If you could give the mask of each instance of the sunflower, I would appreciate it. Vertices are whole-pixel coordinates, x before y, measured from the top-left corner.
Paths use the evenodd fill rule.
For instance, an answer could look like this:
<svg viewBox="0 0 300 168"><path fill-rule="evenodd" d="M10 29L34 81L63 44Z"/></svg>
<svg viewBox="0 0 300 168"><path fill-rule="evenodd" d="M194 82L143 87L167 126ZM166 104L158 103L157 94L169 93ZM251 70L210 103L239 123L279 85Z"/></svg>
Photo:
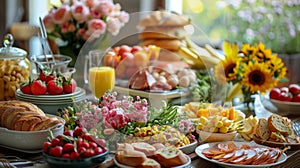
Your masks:
<svg viewBox="0 0 300 168"><path fill-rule="evenodd" d="M224 60L222 60L216 65L214 74L216 78L216 80L220 83L226 83L227 81L231 81L237 78L236 69L235 71L237 64L238 60L240 59L238 55L238 45L235 43L231 45L228 41L225 41L223 44L223 50L226 56Z"/></svg>
<svg viewBox="0 0 300 168"><path fill-rule="evenodd" d="M274 54L270 61L270 67L271 69L274 73L274 77L278 79L283 78L285 77L287 73L287 69L284 64L281 58L278 58L277 54Z"/></svg>
<svg viewBox="0 0 300 168"><path fill-rule="evenodd" d="M272 78L273 74L266 64L262 63L254 62L250 62L247 64L242 64L244 72L244 77L241 82L246 88L246 90L250 90L251 93L255 93L259 91L264 92L269 89L274 87L277 85L277 81Z"/></svg>

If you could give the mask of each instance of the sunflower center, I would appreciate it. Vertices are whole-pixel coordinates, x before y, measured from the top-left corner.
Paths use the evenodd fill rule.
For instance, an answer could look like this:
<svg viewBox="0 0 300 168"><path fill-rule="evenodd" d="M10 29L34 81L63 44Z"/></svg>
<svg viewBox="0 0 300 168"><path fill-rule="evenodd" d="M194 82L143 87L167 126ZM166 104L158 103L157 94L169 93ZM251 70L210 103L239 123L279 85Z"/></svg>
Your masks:
<svg viewBox="0 0 300 168"><path fill-rule="evenodd" d="M231 73L232 75L234 73L234 69L236 65L237 64L234 63L230 64L226 67L225 72L225 73L227 79Z"/></svg>
<svg viewBox="0 0 300 168"><path fill-rule="evenodd" d="M261 71L257 70L252 71L249 75L249 83L253 84L254 85L263 85L265 81L266 80L264 75Z"/></svg>

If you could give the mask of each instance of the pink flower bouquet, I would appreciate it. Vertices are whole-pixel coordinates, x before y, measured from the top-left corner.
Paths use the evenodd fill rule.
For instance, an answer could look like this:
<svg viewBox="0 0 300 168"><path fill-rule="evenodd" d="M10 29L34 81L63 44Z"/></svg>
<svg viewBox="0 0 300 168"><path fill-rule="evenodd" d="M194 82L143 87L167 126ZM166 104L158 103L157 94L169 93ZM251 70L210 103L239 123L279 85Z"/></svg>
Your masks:
<svg viewBox="0 0 300 168"><path fill-rule="evenodd" d="M122 27L129 21L129 15L126 11L121 11L121 7L120 4L114 4L112 0L74 0L66 2L63 1L62 5L58 7L54 6L44 18L43 21L45 25L49 39L55 42L56 46L68 49L78 55L81 48L87 41L91 42L101 37L106 35L107 31L113 35L117 35ZM62 50L59 51L63 52Z"/></svg>

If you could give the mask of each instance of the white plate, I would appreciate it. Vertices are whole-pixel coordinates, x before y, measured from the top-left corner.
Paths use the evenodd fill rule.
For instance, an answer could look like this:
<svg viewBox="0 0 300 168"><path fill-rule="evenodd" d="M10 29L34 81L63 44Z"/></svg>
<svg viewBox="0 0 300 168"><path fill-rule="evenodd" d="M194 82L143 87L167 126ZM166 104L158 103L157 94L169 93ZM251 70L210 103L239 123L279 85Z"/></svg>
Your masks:
<svg viewBox="0 0 300 168"><path fill-rule="evenodd" d="M17 90L17 94L18 94L24 97L35 99L41 99L43 100L48 99L46 100L61 99L68 98L78 94L81 92L85 92L85 90L79 87L76 87L76 90L72 93L68 94L54 95L35 95L25 94L19 89Z"/></svg>
<svg viewBox="0 0 300 168"><path fill-rule="evenodd" d="M18 94L17 92L16 97L18 97L24 99L28 99L36 101L57 101L55 102L59 101L63 101L67 100L68 101L72 99L79 98L77 97L85 96L85 91L81 91L79 92L78 93L78 94L68 97L54 98L44 98L36 97L30 96L32 97L25 96L21 94Z"/></svg>
<svg viewBox="0 0 300 168"><path fill-rule="evenodd" d="M250 168L260 168L269 167L273 166L278 165L286 161L287 157L287 156L284 152L282 155L276 163L260 165L250 165L232 164L228 163L220 162L216 160L207 158L206 156L202 154L202 151L207 148L212 147L217 143L223 143L227 144L229 142L216 142L214 143L208 143L198 146L195 151L198 156L206 160L220 165L220 166L227 167L233 167ZM242 144L246 144L250 146L266 147L267 146L260 145L253 142L234 142L235 144L239 146Z"/></svg>
<svg viewBox="0 0 300 168"><path fill-rule="evenodd" d="M188 167L191 163L191 158L190 157L186 155L186 156L188 160L188 162L186 164L174 167L170 167L173 168L183 168ZM120 163L118 163L118 162L115 158L114 156L114 163L118 166L116 167L125 168L135 168L133 167L124 165Z"/></svg>

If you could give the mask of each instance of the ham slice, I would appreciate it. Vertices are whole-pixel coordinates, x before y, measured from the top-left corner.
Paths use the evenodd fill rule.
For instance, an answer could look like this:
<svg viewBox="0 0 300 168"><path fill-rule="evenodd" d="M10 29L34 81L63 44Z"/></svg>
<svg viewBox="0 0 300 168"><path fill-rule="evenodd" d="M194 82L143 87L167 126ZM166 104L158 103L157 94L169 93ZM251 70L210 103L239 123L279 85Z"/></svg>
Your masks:
<svg viewBox="0 0 300 168"><path fill-rule="evenodd" d="M150 86L156 82L155 78L145 69L142 69L134 74L129 80L129 88L139 90L149 90L150 88Z"/></svg>

